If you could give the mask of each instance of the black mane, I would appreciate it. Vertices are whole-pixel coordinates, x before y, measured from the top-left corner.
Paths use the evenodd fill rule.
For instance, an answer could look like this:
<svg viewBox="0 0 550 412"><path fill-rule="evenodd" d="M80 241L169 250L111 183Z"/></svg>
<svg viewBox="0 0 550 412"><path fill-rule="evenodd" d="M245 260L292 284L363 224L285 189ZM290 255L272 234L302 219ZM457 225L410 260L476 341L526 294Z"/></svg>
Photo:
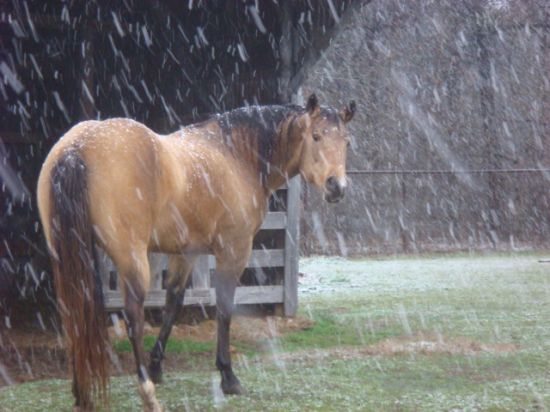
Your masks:
<svg viewBox="0 0 550 412"><path fill-rule="evenodd" d="M268 168L273 156L277 142L277 134L280 124L291 115L303 113L305 109L303 107L294 105L275 105L271 106L251 106L237 109L221 114L213 116L217 121L222 131L225 144L231 149L235 148L236 139L248 139L248 141L238 143L245 143L252 151L256 149L262 178L266 178L269 172ZM248 133L232 133L234 130L245 129Z"/></svg>

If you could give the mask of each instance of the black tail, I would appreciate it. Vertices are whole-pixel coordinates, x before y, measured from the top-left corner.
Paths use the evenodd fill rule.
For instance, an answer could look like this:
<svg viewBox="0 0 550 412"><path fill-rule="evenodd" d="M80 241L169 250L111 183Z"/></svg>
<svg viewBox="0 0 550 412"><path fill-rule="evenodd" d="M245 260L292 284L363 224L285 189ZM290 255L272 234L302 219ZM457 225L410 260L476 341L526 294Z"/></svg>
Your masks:
<svg viewBox="0 0 550 412"><path fill-rule="evenodd" d="M93 398L98 396L102 401L106 401L106 389L108 378L108 337L106 327L103 296L100 281L94 266L94 242L89 207L87 169L85 162L76 150L71 150L62 155L52 170L51 179L52 213L52 261L58 306L67 340L68 361L73 365L73 392L76 398L76 404L84 409L91 407Z"/></svg>

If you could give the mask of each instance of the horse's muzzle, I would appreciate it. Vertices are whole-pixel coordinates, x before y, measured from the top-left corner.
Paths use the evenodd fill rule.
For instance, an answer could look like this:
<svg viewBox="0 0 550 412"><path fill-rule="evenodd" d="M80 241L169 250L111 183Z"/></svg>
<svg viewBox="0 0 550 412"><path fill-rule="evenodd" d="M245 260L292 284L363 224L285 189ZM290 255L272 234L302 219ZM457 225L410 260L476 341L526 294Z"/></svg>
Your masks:
<svg viewBox="0 0 550 412"><path fill-rule="evenodd" d="M336 203L340 201L344 197L345 191L345 186L340 184L339 180L336 177L332 176L327 179L325 186L325 200L330 203Z"/></svg>

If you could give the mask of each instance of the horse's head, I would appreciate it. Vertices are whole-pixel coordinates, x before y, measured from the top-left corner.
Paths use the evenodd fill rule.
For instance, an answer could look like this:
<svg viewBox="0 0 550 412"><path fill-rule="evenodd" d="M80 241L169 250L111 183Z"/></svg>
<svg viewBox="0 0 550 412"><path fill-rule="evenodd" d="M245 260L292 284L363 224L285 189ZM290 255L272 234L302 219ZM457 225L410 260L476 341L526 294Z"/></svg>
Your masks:
<svg viewBox="0 0 550 412"><path fill-rule="evenodd" d="M354 116L356 106L354 101L350 102L348 106L339 111L332 108L319 106L316 95L312 94L309 98L306 105L306 113L308 126L303 134L303 143L299 169L300 173L308 183L312 183L323 191L325 200L331 203L338 202L343 198L347 184L346 171L346 153L350 140L346 125Z"/></svg>

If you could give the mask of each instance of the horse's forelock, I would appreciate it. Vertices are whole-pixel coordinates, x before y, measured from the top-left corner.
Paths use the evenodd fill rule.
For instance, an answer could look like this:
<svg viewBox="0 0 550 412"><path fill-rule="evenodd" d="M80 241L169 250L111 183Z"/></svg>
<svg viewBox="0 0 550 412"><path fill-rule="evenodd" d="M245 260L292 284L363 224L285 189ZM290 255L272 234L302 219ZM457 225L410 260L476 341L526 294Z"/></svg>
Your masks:
<svg viewBox="0 0 550 412"><path fill-rule="evenodd" d="M320 116L328 121L332 123L335 123L338 127L340 123L340 117L339 112L335 109L331 107L321 107Z"/></svg>

